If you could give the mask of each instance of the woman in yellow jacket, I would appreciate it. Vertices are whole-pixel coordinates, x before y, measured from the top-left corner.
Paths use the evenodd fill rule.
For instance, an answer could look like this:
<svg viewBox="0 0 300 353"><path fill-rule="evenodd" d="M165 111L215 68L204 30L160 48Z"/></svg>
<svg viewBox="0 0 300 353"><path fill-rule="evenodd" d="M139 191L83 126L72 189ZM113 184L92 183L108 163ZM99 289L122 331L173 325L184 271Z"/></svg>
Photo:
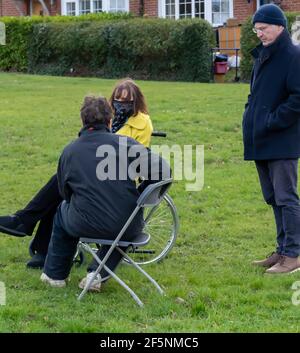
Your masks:
<svg viewBox="0 0 300 353"><path fill-rule="evenodd" d="M151 136L153 129L152 123L148 113L146 102L143 94L138 86L133 80L126 78L119 82L114 89L110 99L110 103L114 112L114 117L112 125L112 132L130 137L136 140L147 147L150 147Z"/></svg>

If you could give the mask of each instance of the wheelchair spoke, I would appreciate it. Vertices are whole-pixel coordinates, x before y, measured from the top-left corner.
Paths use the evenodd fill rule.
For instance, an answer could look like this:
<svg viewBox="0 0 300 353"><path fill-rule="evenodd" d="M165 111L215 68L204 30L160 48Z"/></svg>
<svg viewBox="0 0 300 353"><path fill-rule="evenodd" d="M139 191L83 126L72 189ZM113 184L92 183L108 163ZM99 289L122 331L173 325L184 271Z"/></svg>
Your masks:
<svg viewBox="0 0 300 353"><path fill-rule="evenodd" d="M149 234L151 237L149 244L139 249L134 249L131 254L135 261L140 264L146 264L156 262L161 260L168 254L175 243L178 231L178 223L179 223L176 209L170 196L166 195L163 201L159 205L152 208L144 210L145 227L144 231Z"/></svg>

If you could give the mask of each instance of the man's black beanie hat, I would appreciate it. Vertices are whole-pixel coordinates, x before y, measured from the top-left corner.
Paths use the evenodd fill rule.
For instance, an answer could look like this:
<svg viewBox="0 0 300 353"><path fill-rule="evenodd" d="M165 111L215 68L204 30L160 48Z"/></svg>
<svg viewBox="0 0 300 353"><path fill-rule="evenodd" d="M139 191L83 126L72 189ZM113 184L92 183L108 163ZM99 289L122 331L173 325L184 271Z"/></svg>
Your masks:
<svg viewBox="0 0 300 353"><path fill-rule="evenodd" d="M277 5L271 4L268 4L261 6L256 12L253 17L252 22L254 24L257 22L265 23L269 24L280 25L286 28L287 26L287 19L284 13Z"/></svg>

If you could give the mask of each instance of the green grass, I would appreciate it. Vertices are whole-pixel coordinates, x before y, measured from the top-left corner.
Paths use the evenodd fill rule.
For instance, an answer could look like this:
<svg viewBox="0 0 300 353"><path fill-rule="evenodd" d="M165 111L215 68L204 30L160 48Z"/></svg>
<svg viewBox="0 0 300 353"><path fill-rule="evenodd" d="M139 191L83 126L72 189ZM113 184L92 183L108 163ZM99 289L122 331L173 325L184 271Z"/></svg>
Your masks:
<svg viewBox="0 0 300 353"><path fill-rule="evenodd" d="M73 268L69 285L66 289L47 288L38 280L41 272L26 269L25 264L29 257L28 252L29 237L20 239L0 234L0 281L5 282L7 293L7 305L0 307L0 332L273 332L277 331L300 332L299 307L292 305L292 283L299 279L299 274L284 276L265 276L262 269L251 267L251 261L264 256L275 247L275 227L271 210L263 202L254 164L243 161L243 153L241 131L241 118L248 91L248 85L151 82L139 81L140 85L148 101L155 129L168 131L167 140L155 139L153 143L205 145L205 184L203 190L196 192L185 192L185 181L175 182L170 192L178 208L181 224L180 232L176 245L168 258L160 264L148 266L148 271L165 288L166 296L162 298L147 281L125 264L118 270L123 278L129 282L146 304L141 310L125 291L112 279L104 288L102 293L87 295L81 303L77 301L78 283L85 273L85 267ZM0 215L11 213L23 207L55 171L58 158L63 147L75 137L80 127L79 109L83 96L88 93L99 93L109 96L116 81L84 78L62 78L1 73L0 78L0 171Z"/></svg>

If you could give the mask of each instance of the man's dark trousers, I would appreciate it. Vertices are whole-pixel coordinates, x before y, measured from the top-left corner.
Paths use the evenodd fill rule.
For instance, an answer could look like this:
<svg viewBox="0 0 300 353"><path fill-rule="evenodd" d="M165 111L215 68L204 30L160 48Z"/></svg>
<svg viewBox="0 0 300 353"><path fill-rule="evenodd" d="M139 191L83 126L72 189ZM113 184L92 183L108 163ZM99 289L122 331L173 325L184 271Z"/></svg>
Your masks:
<svg viewBox="0 0 300 353"><path fill-rule="evenodd" d="M255 161L259 177L263 195L266 203L272 206L274 212L277 230L277 253L290 257L298 257L300 253L300 210L299 199L297 189L298 159L282 159L280 160L267 160Z"/></svg>
<svg viewBox="0 0 300 353"><path fill-rule="evenodd" d="M16 213L24 224L30 228L35 226L37 222L40 222L31 246L37 252L46 256L51 236L54 216L60 203L62 202L62 198L59 192L58 185L57 175L55 174L39 192L34 197L23 210L16 211Z"/></svg>
<svg viewBox="0 0 300 353"><path fill-rule="evenodd" d="M58 208L54 218L52 234L49 246L47 258L45 264L44 271L51 279L62 280L67 278L70 272L73 263L73 259L77 249L77 245L79 241L79 237L72 236L72 231L65 221L64 216L63 205L61 204ZM117 250L114 250L105 264L111 271L115 271L118 264L119 264L123 257ZM102 260L105 256L110 247L111 246L102 246L97 252L98 257ZM89 267L88 271L96 271L98 265L96 261L93 261ZM101 277L105 278L110 275L103 268L100 272ZM126 252L127 248L121 247L122 250Z"/></svg>

